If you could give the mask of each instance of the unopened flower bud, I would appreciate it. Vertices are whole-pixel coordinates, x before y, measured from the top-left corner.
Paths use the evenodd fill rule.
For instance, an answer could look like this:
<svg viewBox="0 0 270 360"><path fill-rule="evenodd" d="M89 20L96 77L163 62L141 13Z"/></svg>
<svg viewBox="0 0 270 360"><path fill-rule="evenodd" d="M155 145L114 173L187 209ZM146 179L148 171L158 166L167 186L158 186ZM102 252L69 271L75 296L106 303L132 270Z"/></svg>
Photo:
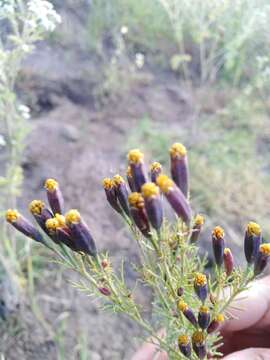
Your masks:
<svg viewBox="0 0 270 360"><path fill-rule="evenodd" d="M131 192L136 192L136 188L134 182L133 176L132 175L132 171L130 165L128 165L126 174L127 178L127 179L129 186Z"/></svg>
<svg viewBox="0 0 270 360"><path fill-rule="evenodd" d="M198 315L198 323L201 329L203 329L203 330L207 328L209 324L210 320L210 314L209 309L208 307L203 305L203 306L200 307Z"/></svg>
<svg viewBox="0 0 270 360"><path fill-rule="evenodd" d="M177 294L180 298L184 293L184 289L181 287L180 286L177 290Z"/></svg>
<svg viewBox="0 0 270 360"><path fill-rule="evenodd" d="M27 236L28 237L38 242L43 242L43 240L42 236L38 230L23 216L16 210L10 209L6 211L6 221L10 223L13 226L20 232Z"/></svg>
<svg viewBox="0 0 270 360"><path fill-rule="evenodd" d="M117 198L119 201L120 205L125 213L129 216L128 194L128 192L126 184L123 178L119 175L115 175L113 178L113 182L116 193Z"/></svg>
<svg viewBox="0 0 270 360"><path fill-rule="evenodd" d="M190 243L192 243L192 244L197 242L204 223L204 216L197 214L194 220L194 224L192 230L191 229Z"/></svg>
<svg viewBox="0 0 270 360"><path fill-rule="evenodd" d="M266 268L270 255L270 245L269 243L265 243L260 245L259 252L254 264L254 273L256 276L262 273L265 268Z"/></svg>
<svg viewBox="0 0 270 360"><path fill-rule="evenodd" d="M109 178L104 178L103 181L103 186L106 196L108 202L114 210L116 210L118 213L122 214L122 210L119 204L116 193L116 189L115 189L113 180L112 180Z"/></svg>
<svg viewBox="0 0 270 360"><path fill-rule="evenodd" d="M224 265L226 272L227 276L231 275L232 272L234 268L234 261L232 253L230 249L229 248L225 248L224 251L224 256L223 254L224 261Z"/></svg>
<svg viewBox="0 0 270 360"><path fill-rule="evenodd" d="M254 263L254 262L258 255L261 242L261 229L259 225L257 223L253 222L249 222L246 229L244 243L244 248L246 259L249 264Z"/></svg>
<svg viewBox="0 0 270 360"><path fill-rule="evenodd" d="M187 335L180 335L178 338L178 346L180 351L185 357L190 358L191 354L191 346L190 341Z"/></svg>
<svg viewBox="0 0 270 360"><path fill-rule="evenodd" d="M150 167L150 174L151 180L154 184L156 181L157 177L161 174L162 170L162 165L158 162L153 162Z"/></svg>
<svg viewBox="0 0 270 360"><path fill-rule="evenodd" d="M211 334L212 333L216 331L220 328L221 325L224 321L225 320L223 315L222 314L218 314L210 323L207 329L207 333Z"/></svg>
<svg viewBox="0 0 270 360"><path fill-rule="evenodd" d="M111 291L107 288L105 287L101 287L98 289L101 294L105 296L110 296L111 295Z"/></svg>
<svg viewBox="0 0 270 360"><path fill-rule="evenodd" d="M129 194L128 199L130 207L130 213L132 217L134 222L140 231L145 237L149 238L150 236L150 227L146 214L145 205L143 196L139 193L137 192L136 192Z"/></svg>
<svg viewBox="0 0 270 360"><path fill-rule="evenodd" d="M222 265L223 261L224 249L225 245L224 240L224 230L219 226L217 226L213 229L212 234L212 245L214 254L215 262L219 267Z"/></svg>
<svg viewBox="0 0 270 360"><path fill-rule="evenodd" d="M145 183L141 188L145 203L145 207L147 214L149 220L154 229L158 231L160 228L162 224L163 218L163 212L162 205L159 192L159 188L153 183Z"/></svg>
<svg viewBox="0 0 270 360"><path fill-rule="evenodd" d="M48 209L45 206L44 202L43 202L40 200L33 200L29 205L29 210L34 217L37 222L44 232L45 231L47 234L47 229L45 224L47 220L53 217L53 213Z"/></svg>
<svg viewBox="0 0 270 360"><path fill-rule="evenodd" d="M191 210L190 206L182 192L174 183L171 179L169 179L167 175L162 174L158 176L156 180L157 184L166 197L168 201L178 216L188 225L191 219Z"/></svg>
<svg viewBox="0 0 270 360"><path fill-rule="evenodd" d="M178 304L177 305L178 310L183 313L183 314L189 321L189 322L195 326L197 326L197 320L192 310L183 300L179 300Z"/></svg>
<svg viewBox="0 0 270 360"><path fill-rule="evenodd" d="M171 166L171 172L172 178L177 186L180 188L185 197L189 196L188 195L188 183L189 179L188 171L188 167L187 152L185 146L179 143L176 143L171 146L170 150Z"/></svg>
<svg viewBox="0 0 270 360"><path fill-rule="evenodd" d="M141 190L142 185L147 182L147 178L144 163L144 154L138 149L134 149L129 151L128 156L129 165L131 169L131 173L134 181L135 188L137 192L140 192Z"/></svg>
<svg viewBox="0 0 270 360"><path fill-rule="evenodd" d="M94 241L88 228L88 227L82 219L80 214L77 210L73 209L72 209L65 215L66 223L70 231L72 238L74 239L77 250L87 254L95 257L97 253L96 246Z"/></svg>
<svg viewBox="0 0 270 360"><path fill-rule="evenodd" d="M195 292L199 299L203 302L205 302L206 299L208 294L208 290L207 279L205 275L201 273L197 273L194 280L194 288Z"/></svg>
<svg viewBox="0 0 270 360"><path fill-rule="evenodd" d="M44 186L46 190L47 194L48 201L52 210L54 214L56 213L61 214L63 213L64 205L64 201L62 193L59 187L59 185L57 181L53 179L47 179L45 182Z"/></svg>
<svg viewBox="0 0 270 360"><path fill-rule="evenodd" d="M205 341L205 336L203 332L199 330L197 331L195 331L192 336L192 346L194 351L199 359L205 359L207 353Z"/></svg>

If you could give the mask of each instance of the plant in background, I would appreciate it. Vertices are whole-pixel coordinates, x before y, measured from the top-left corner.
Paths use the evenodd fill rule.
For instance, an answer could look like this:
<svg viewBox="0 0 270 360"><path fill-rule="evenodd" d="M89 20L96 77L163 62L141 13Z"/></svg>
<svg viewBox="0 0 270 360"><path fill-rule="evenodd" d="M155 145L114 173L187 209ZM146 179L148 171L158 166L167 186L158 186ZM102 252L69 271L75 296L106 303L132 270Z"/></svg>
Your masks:
<svg viewBox="0 0 270 360"><path fill-rule="evenodd" d="M170 149L171 178L164 174L160 165L156 162L150 166L151 183L146 170L143 153L136 148L128 153L128 186L122 176L118 175L103 180L103 185L108 203L123 218L137 243L141 259L140 264L133 264L137 272L137 281L153 290L153 319L149 320L141 304L137 303L134 293L134 288L127 287L123 268L116 270L107 252L99 252L87 226L78 210L72 209L64 213L63 197L58 183L53 179L48 179L45 184L49 207L42 200L33 200L28 207L42 231L37 230L29 221L15 209L6 210L6 220L20 232L52 250L57 256L61 264L78 272L81 276L81 280L75 284L77 288L100 300L105 309L125 314L138 323L147 334L151 335L160 348L166 351L171 359L205 359L210 356L215 357L221 356L219 350L222 340L219 331L225 319L229 321L231 317L230 306L234 299L249 286L250 282L261 275L267 264L270 254L270 243L262 243L262 234L260 226L253 221L247 225L243 243L247 264L245 270L235 265L232 252L227 246L224 230L218 225L213 229L211 242L213 250L214 264L212 273L205 272L205 260L198 257L198 247L200 235L203 231L204 219L200 214L194 215L191 208L189 194L188 158L186 148L181 144L175 143ZM175 216L165 217L163 204L164 200L168 202ZM158 335L158 328L165 328L165 337Z"/></svg>
<svg viewBox="0 0 270 360"><path fill-rule="evenodd" d="M40 0L31 0L27 1L19 0L0 0L0 25L1 29L0 40L0 103L1 133L4 140L3 145L5 156L5 169L0 179L0 187L1 213L5 209L8 203L15 207L17 198L20 194L23 177L21 165L22 155L25 143L25 138L29 130L29 125L30 111L28 107L20 103L16 96L15 87L16 80L21 67L22 61L33 51L35 42L43 39L45 35L48 31L53 31L55 27L60 21L60 17L55 11L51 2ZM11 281L11 286L16 284L15 278L23 275L20 266L20 262L29 252L29 244L17 243L15 235L7 230L5 222L1 221L0 256L0 261L2 268L8 274Z"/></svg>

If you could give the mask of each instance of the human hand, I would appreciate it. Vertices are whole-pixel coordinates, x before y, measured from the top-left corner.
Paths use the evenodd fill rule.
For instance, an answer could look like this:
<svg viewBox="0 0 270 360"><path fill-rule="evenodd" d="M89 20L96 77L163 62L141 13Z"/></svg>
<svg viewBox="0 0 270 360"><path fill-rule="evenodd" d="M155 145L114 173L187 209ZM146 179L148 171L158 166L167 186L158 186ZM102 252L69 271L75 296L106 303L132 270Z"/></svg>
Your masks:
<svg viewBox="0 0 270 360"><path fill-rule="evenodd" d="M239 299L235 299L233 305L242 310L231 310L230 313L236 318L225 322L221 331L223 338L224 345L221 349L225 356L222 360L270 360L270 276L254 282L251 286L249 290L241 294ZM136 353L131 360L168 360L167 355L163 352L158 351L157 345L155 347L154 343L145 343Z"/></svg>

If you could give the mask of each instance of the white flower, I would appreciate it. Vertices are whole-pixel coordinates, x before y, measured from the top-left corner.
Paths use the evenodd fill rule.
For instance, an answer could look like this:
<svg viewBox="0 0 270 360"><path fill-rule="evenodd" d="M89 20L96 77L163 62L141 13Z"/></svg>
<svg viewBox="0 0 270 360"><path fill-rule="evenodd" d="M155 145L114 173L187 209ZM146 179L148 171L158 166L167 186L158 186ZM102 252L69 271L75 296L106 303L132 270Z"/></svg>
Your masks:
<svg viewBox="0 0 270 360"><path fill-rule="evenodd" d="M122 26L120 31L122 35L126 35L128 32L128 27L124 25L125 26Z"/></svg>
<svg viewBox="0 0 270 360"><path fill-rule="evenodd" d="M29 24L32 28L39 27L43 28L46 31L53 31L55 28L57 24L61 23L61 18L59 14L55 11L53 6L49 1L43 0L30 0L27 4L28 9L31 14L32 14L32 18L29 20Z"/></svg>
<svg viewBox="0 0 270 360"><path fill-rule="evenodd" d="M0 136L0 147L2 147L6 146L6 142L4 137L1 133Z"/></svg>
<svg viewBox="0 0 270 360"><path fill-rule="evenodd" d="M30 117L30 108L28 106L21 104L18 107L18 109L22 117L27 120L30 119L31 115Z"/></svg>
<svg viewBox="0 0 270 360"><path fill-rule="evenodd" d="M138 69L141 69L144 65L144 60L145 58L143 54L141 53L137 53L135 56L135 63Z"/></svg>

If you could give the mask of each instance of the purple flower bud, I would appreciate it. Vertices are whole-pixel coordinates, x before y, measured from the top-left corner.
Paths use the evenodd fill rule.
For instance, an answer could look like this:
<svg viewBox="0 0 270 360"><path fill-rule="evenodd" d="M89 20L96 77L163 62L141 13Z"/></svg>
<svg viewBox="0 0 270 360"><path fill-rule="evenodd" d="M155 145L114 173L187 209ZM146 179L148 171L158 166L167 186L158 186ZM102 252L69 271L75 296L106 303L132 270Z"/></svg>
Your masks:
<svg viewBox="0 0 270 360"><path fill-rule="evenodd" d="M165 195L168 201L178 216L187 224L189 224L191 219L191 210L190 206L185 197L181 191L173 182L173 181L163 174L160 174L156 180L157 184Z"/></svg>
<svg viewBox="0 0 270 360"><path fill-rule="evenodd" d="M192 244L197 242L202 229L202 227L204 223L204 219L202 215L197 215L195 218L193 227L191 231L190 242Z"/></svg>
<svg viewBox="0 0 270 360"><path fill-rule="evenodd" d="M136 192L129 194L128 200L130 205L130 213L132 217L134 222L140 231L145 237L149 238L150 236L150 227L146 214L144 200L141 194Z"/></svg>
<svg viewBox="0 0 270 360"><path fill-rule="evenodd" d="M47 179L44 186L46 190L47 194L48 201L52 210L55 215L57 213L62 215L64 206L64 201L61 190L60 189L57 181L53 179Z"/></svg>
<svg viewBox="0 0 270 360"><path fill-rule="evenodd" d="M104 178L103 183L103 188L104 188L107 200L113 209L119 213L122 214L123 211L122 210L119 204L116 193L116 190L114 186L114 182L109 178Z"/></svg>
<svg viewBox="0 0 270 360"><path fill-rule="evenodd" d="M250 264L254 263L254 262L258 255L261 242L261 231L260 227L257 223L251 222L247 225L244 242L244 249L247 262Z"/></svg>
<svg viewBox="0 0 270 360"><path fill-rule="evenodd" d="M210 320L210 313L208 307L207 307L203 305L203 306L200 307L198 315L198 323L201 329L203 329L203 330L207 328L209 324Z"/></svg>
<svg viewBox="0 0 270 360"><path fill-rule="evenodd" d="M119 201L120 205L125 213L129 216L128 194L128 192L126 184L123 178L119 175L115 175L113 178L113 182L117 198Z"/></svg>
<svg viewBox="0 0 270 360"><path fill-rule="evenodd" d="M127 169L127 174L126 172L127 178L127 179L129 186L131 192L136 192L136 188L134 183L134 179L133 178L131 169L130 164Z"/></svg>
<svg viewBox="0 0 270 360"><path fill-rule="evenodd" d="M30 238L38 242L39 242L43 243L43 239L41 233L24 217L16 210L14 210L10 209L6 211L6 220L17 229L17 230L25 235Z"/></svg>
<svg viewBox="0 0 270 360"><path fill-rule="evenodd" d="M99 290L99 292L105 296L110 296L111 295L111 291L107 288L105 287L101 287L97 290Z"/></svg>
<svg viewBox="0 0 270 360"><path fill-rule="evenodd" d="M184 289L181 287L180 286L177 290L177 294L180 298L184 293Z"/></svg>
<svg viewBox="0 0 270 360"><path fill-rule="evenodd" d="M162 170L162 166L159 162L155 162L151 164L150 169L150 174L151 180L154 184L156 181L157 177L161 174Z"/></svg>
<svg viewBox="0 0 270 360"><path fill-rule="evenodd" d="M53 218L53 214L50 210L46 208L44 203L42 201L38 200L33 200L29 205L29 210L34 217L37 222L42 229L42 230L48 234L46 226L46 221L51 218Z"/></svg>
<svg viewBox="0 0 270 360"><path fill-rule="evenodd" d="M220 267L222 265L223 261L224 249L225 245L224 240L224 230L219 226L218 226L214 228L212 232L212 243L215 261L218 267L219 266Z"/></svg>
<svg viewBox="0 0 270 360"><path fill-rule="evenodd" d="M186 198L188 195L188 180L189 176L188 171L188 167L187 152L185 146L179 143L176 143L171 146L170 150L171 164L171 172L172 178L177 186L178 186Z"/></svg>
<svg viewBox="0 0 270 360"><path fill-rule="evenodd" d="M255 276L261 274L266 267L269 259L270 253L270 245L269 243L265 243L260 245L259 252L254 264L254 272Z"/></svg>
<svg viewBox="0 0 270 360"><path fill-rule="evenodd" d="M203 302L205 302L206 299L208 294L208 290L207 279L205 275L200 273L197 273L194 280L194 288L195 292L199 299Z"/></svg>
<svg viewBox="0 0 270 360"><path fill-rule="evenodd" d="M230 249L229 248L225 248L224 251L224 256L223 254L224 261L224 265L226 272L227 276L231 275L232 272L234 268L234 261L232 253Z"/></svg>
<svg viewBox="0 0 270 360"><path fill-rule="evenodd" d="M180 300L177 305L178 308L189 321L192 325L197 326L197 320L191 308L189 308L187 304L182 300Z"/></svg>
<svg viewBox="0 0 270 360"><path fill-rule="evenodd" d="M180 335L178 338L178 346L180 351L185 357L190 358L191 354L191 345L189 339L187 335Z"/></svg>
<svg viewBox="0 0 270 360"><path fill-rule="evenodd" d="M203 332L198 330L197 332L196 330L192 336L192 346L194 351L199 359L203 359L206 357L207 353L205 342L205 336Z"/></svg>
<svg viewBox="0 0 270 360"><path fill-rule="evenodd" d="M74 240L75 242L75 246L77 250L92 256L95 257L97 253L96 246L94 241L86 224L83 222L79 213L77 210L73 209L68 212L65 217L66 219L66 223L68 227L70 230L71 236Z"/></svg>
<svg viewBox="0 0 270 360"><path fill-rule="evenodd" d="M162 224L163 218L163 212L162 205L159 192L159 188L153 183L145 183L142 187L142 192L144 199L145 203L145 207L147 214L149 220L154 229L158 231L160 228Z"/></svg>
<svg viewBox="0 0 270 360"><path fill-rule="evenodd" d="M131 169L131 172L134 183L135 188L137 192L140 192L141 190L142 185L147 182L147 177L144 165L144 161L143 160L144 156L142 152L139 151L141 150L135 149L130 151L129 150L128 157L129 165Z"/></svg>
<svg viewBox="0 0 270 360"><path fill-rule="evenodd" d="M208 327L207 329L207 333L210 334L216 331L220 328L221 325L224 321L225 320L223 315L222 314L218 314L211 322Z"/></svg>

